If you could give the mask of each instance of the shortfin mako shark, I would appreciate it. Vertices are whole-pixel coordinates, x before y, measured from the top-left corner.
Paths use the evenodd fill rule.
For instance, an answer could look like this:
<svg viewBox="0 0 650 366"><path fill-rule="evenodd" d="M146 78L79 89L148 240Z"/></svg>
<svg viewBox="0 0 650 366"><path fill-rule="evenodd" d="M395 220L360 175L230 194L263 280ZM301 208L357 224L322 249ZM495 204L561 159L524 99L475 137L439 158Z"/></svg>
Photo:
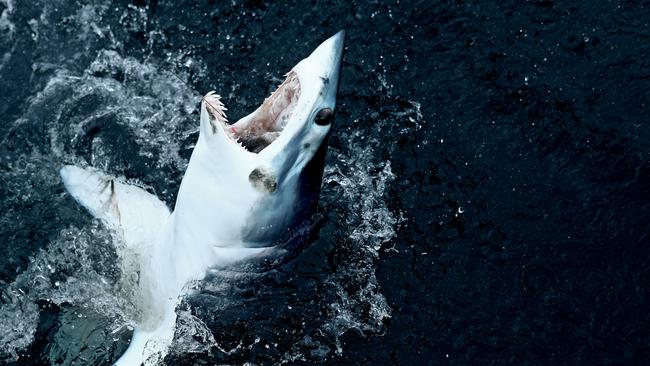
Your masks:
<svg viewBox="0 0 650 366"><path fill-rule="evenodd" d="M266 255L291 230L309 218L316 206L321 184L328 138L334 117L345 35L342 30L317 47L310 56L300 62L287 73L284 82L252 113L233 124L226 122L225 108L214 91L205 95L201 103L199 136L181 183L173 212L158 198L139 187L127 184L91 168L65 166L59 171L65 188L75 200L120 237L122 259L128 256L138 274L136 305L141 314L128 348L115 365L128 366L156 364L165 356L174 336L176 317L175 310L189 283L202 279L210 268L232 264L250 257Z"/></svg>

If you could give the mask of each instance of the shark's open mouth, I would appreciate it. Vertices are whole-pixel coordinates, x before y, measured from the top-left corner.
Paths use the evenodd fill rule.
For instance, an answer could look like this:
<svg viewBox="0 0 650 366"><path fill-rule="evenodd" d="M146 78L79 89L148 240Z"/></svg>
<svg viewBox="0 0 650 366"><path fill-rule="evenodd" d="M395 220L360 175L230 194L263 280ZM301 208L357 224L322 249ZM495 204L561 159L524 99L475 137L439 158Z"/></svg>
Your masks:
<svg viewBox="0 0 650 366"><path fill-rule="evenodd" d="M300 95L300 84L297 75L294 71L290 71L281 85L252 113L242 118L234 124L228 124L225 114L226 109L221 102L219 96L213 92L208 93L204 98L212 118L211 123L221 123L227 132L228 137L239 143L242 148L254 153L258 153L279 137L287 124L294 110Z"/></svg>

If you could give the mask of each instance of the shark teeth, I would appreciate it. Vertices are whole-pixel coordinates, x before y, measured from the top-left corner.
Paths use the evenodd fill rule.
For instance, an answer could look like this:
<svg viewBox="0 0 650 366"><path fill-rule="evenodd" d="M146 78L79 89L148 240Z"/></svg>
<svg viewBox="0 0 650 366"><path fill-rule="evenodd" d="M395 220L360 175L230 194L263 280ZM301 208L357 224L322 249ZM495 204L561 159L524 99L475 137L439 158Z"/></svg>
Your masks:
<svg viewBox="0 0 650 366"><path fill-rule="evenodd" d="M221 96L214 91L210 91L201 99L206 103L208 111L214 119L218 120L223 123L227 123L227 118L225 112L227 109L221 101Z"/></svg>
<svg viewBox="0 0 650 366"><path fill-rule="evenodd" d="M221 101L221 96L214 91L210 91L201 99L205 104L208 111L212 117L211 124L212 122L214 131L217 127L213 123L221 123L224 129L234 140L235 134L229 127L228 121L225 112L227 109Z"/></svg>

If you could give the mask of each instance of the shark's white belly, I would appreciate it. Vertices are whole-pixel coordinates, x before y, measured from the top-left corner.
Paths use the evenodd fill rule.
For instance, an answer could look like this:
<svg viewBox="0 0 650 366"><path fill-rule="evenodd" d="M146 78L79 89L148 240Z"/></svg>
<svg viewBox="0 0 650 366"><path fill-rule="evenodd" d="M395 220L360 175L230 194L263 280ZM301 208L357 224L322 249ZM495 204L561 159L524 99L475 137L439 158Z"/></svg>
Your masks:
<svg viewBox="0 0 650 366"><path fill-rule="evenodd" d="M207 94L201 102L199 137L181 184L173 214L158 198L141 188L123 183L94 170L68 166L61 169L61 176L69 193L94 216L122 236L125 246L120 254L125 263L134 264L139 275L137 304L142 314L129 348L116 364L128 366L157 363L165 354L173 338L176 319L175 308L189 283L202 279L209 267L226 265L266 250L265 246L285 235L295 224L295 220L310 214L318 196L327 146L326 142L334 116L343 49L344 32L342 31L321 44L309 57L301 61L287 74L287 78L257 110L234 124L227 124L224 106L213 92ZM244 140L250 149L239 144Z"/></svg>

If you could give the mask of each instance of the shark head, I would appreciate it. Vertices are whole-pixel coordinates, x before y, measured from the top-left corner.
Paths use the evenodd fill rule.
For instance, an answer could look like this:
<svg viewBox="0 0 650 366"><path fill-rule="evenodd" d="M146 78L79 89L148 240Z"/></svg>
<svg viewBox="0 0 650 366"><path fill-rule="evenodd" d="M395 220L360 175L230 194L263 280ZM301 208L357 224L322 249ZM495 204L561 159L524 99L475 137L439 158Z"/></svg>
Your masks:
<svg viewBox="0 0 650 366"><path fill-rule="evenodd" d="M280 238L310 215L316 206L321 184L328 138L334 119L345 37L344 31L340 31L317 47L309 56L298 63L286 74L286 78L281 84L255 111L232 124L228 123L225 116L225 108L217 95L212 92L205 96L202 103L200 136L178 196L176 212L182 199L185 181L193 179L192 166L200 166L202 181L210 180L211 187L219 186L223 190L218 207L228 206L229 217L225 219L229 228L241 228L238 233L231 233L230 237L238 236L250 246L266 246ZM183 196L196 195L198 189L184 189L190 192ZM207 200L202 205L211 205Z"/></svg>

